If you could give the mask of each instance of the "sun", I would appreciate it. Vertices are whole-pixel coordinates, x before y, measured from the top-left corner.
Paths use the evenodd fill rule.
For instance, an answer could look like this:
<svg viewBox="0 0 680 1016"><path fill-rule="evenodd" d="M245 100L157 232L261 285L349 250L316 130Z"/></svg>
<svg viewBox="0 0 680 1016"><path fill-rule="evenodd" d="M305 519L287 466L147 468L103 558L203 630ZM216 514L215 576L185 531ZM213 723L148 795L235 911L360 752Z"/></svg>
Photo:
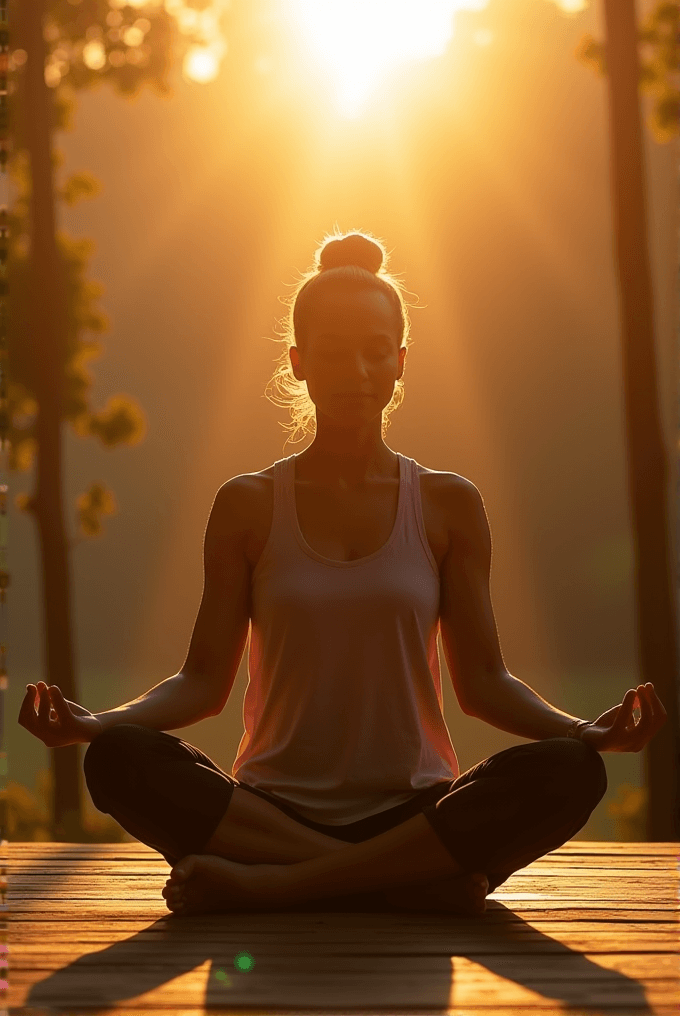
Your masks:
<svg viewBox="0 0 680 1016"><path fill-rule="evenodd" d="M335 79L337 111L348 119L356 118L362 111L370 94L389 71L402 63L433 58L444 53L454 33L454 15L457 10L483 10L489 0L291 0L289 10L306 42Z"/></svg>

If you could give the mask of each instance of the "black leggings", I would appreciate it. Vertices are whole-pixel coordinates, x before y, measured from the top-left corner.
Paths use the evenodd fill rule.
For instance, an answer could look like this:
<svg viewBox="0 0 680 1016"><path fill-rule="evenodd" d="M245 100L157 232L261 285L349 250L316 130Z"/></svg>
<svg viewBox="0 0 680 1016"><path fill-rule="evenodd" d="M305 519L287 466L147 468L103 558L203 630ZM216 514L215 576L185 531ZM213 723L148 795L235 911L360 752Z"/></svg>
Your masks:
<svg viewBox="0 0 680 1016"><path fill-rule="evenodd" d="M565 843L583 827L607 790L606 767L599 752L583 742L568 738L551 738L514 746L492 755L453 780L440 782L416 793L409 801L347 825L327 825L308 820L279 798L241 782L224 772L201 750L173 735L132 724L119 724L104 731L89 745L84 758L85 779L96 809L109 814L134 837L159 852L172 867L186 854L200 854L227 810L233 790L237 786L265 799L302 825L353 844L369 839L422 812L453 858L467 871L485 872L491 892L517 870Z"/></svg>

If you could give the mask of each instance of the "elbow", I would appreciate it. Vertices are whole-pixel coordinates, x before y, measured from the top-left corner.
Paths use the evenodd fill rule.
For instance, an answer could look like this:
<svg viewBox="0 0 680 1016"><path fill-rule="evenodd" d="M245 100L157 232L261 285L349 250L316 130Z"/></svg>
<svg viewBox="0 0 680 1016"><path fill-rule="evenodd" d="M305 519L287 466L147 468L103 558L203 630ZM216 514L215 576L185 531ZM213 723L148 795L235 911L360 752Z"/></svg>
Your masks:
<svg viewBox="0 0 680 1016"><path fill-rule="evenodd" d="M460 707L467 716L474 716L478 719L487 719L491 712L495 712L497 703L502 700L503 691L507 680L513 678L506 670L501 673L496 673L492 676L487 676L477 683L474 699L467 698L465 706L461 703Z"/></svg>
<svg viewBox="0 0 680 1016"><path fill-rule="evenodd" d="M490 704L497 702L500 697L507 678L512 676L506 671L480 676L476 684L474 697L468 697L461 703L461 707L466 715L483 719L488 715Z"/></svg>

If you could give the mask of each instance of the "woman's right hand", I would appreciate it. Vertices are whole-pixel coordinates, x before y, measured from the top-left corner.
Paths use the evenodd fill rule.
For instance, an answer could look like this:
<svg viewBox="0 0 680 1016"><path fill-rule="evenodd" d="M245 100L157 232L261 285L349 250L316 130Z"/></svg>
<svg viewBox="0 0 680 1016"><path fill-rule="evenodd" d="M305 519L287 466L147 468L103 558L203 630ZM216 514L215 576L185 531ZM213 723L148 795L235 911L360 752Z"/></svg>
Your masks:
<svg viewBox="0 0 680 1016"><path fill-rule="evenodd" d="M18 723L39 739L48 747L55 747L78 743L89 743L103 730L100 721L88 710L76 703L66 700L58 686L54 685L48 687L45 682L40 681L35 685L29 684L19 712ZM35 707L37 697L38 708Z"/></svg>

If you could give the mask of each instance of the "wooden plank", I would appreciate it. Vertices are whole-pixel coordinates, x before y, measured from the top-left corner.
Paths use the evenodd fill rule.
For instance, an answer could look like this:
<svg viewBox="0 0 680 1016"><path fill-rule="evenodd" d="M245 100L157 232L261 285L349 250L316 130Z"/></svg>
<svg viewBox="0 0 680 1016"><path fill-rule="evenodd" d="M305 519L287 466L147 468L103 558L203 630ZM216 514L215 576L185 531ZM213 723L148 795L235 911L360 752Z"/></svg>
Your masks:
<svg viewBox="0 0 680 1016"><path fill-rule="evenodd" d="M125 917L107 914L95 914L90 921L59 921L46 911L41 922L20 915L11 922L12 935L42 935L41 928L50 934L74 935L77 939L99 933L100 929L125 934L124 929L145 929L148 936L167 937L176 933L176 927L191 922L193 934L221 935L225 936L246 931L250 934L280 938L282 934L300 936L315 936L319 933L350 936L406 933L416 935L460 934L465 931L472 935L489 936L488 928L512 926L511 933L515 937L535 927L546 933L564 931L568 928L579 933L602 929L618 935L648 931L656 933L680 933L678 914L662 912L657 918L638 911L630 920L612 920L609 914L565 922L563 912L552 918L540 911L527 921L507 909L494 912L491 920L455 918L439 914L401 913L370 914L316 913L284 913L229 915L206 915L202 918L176 920L169 913L151 924L138 914ZM339 920L347 915L353 919L347 923Z"/></svg>
<svg viewBox="0 0 680 1016"><path fill-rule="evenodd" d="M22 984L12 991L11 1012L23 1005L78 1008L97 1005L99 1012L118 1006L124 1013L137 1014L140 1010L172 1005L182 1008L196 1004L197 997L203 999L205 1007L222 1006L267 1005L292 1008L314 1008L332 1012L390 1007L404 1014L430 1007L440 1012L454 1006L477 1009L485 1007L504 1012L510 1007L544 1006L551 1001L554 1012L568 1006L571 1011L580 1006L586 1013L598 1013L614 1005L626 1006L636 1016L650 1012L649 1006L677 1004L677 979L647 979L642 985L618 974L602 972L595 982L572 976L562 980L545 978L539 972L528 969L511 977L492 978L484 971L465 973L465 960L456 960L455 969L443 961L437 969L401 968L400 974L377 967L366 973L343 968L299 971L281 970L262 975L253 971L246 975L228 974L229 980L221 983L211 973L209 961L196 971L180 972L168 982L166 970L150 971L133 979L130 972L97 973L96 983L91 970L57 977L41 985L41 990L28 993Z"/></svg>
<svg viewBox="0 0 680 1016"><path fill-rule="evenodd" d="M24 841L8 843L5 849L7 857L43 855L51 857L55 854L71 855L78 854L95 857L118 855L125 857L135 853L142 857L158 858L162 863L166 863L159 853L141 842L119 843L90 843L86 844L54 842L36 842ZM546 857L562 856L566 854L601 855L624 856L631 855L676 856L680 855L680 841L665 842L632 842L586 841L571 840L555 850L547 853Z"/></svg>
<svg viewBox="0 0 680 1016"><path fill-rule="evenodd" d="M381 963L392 959L398 966L405 954L411 959L419 958L424 962L456 954L470 957L509 957L514 963L530 955L546 963L551 957L557 971L562 970L563 963L575 949L573 942L551 941L515 943L491 942L475 946L462 941L453 943L398 938L385 943L366 942L359 953L357 942L311 939L284 944L248 937L247 948L258 964L263 959L269 964L287 965L300 956L303 949L309 955L322 953L326 957L346 956L364 960L380 958ZM71 944L50 943L50 949L46 952L44 942L26 946L13 956L12 965L13 976L20 970L33 972L59 969L90 953L88 945L76 948ZM644 949L635 941L635 953L626 953L624 958L615 948L616 944L611 938L598 949L579 950L580 954L605 962L607 958L617 955L630 974L634 956L646 957L645 976L661 976L659 969L680 978L677 950L666 946ZM167 943L135 942L129 945L123 940L113 948L98 955L97 964L102 967L141 963L170 964L170 958ZM182 941L181 955L183 962L197 964L205 960L206 953L215 951L230 963L243 947L243 939L234 937L231 942L207 943Z"/></svg>
<svg viewBox="0 0 680 1016"><path fill-rule="evenodd" d="M677 872L658 869L633 875L627 872L602 872L596 869L557 871L553 869L538 869L532 870L525 869L515 873L497 887L496 892L502 892L511 882L515 885L534 884L571 887L576 886L598 886L605 890L626 888L629 892L644 894L662 885L677 888L680 882ZM62 888L65 895L78 885L97 886L107 883L117 892L124 892L144 884L164 886L168 876L164 873L122 870L115 875L104 872L99 873L75 869L71 871L35 871L8 872L8 889L15 892L21 887L33 886L50 889L57 892Z"/></svg>
<svg viewBox="0 0 680 1016"><path fill-rule="evenodd" d="M558 951L575 943L588 943L588 948L607 951L616 939L615 929L599 934L588 923L583 931L567 922L538 922L533 925L519 922L487 928L477 933L464 926L451 927L442 932L426 929L393 930L377 928L367 935L351 929L343 933L320 929L315 932L296 931L292 926L287 938L288 947L296 950L322 941L335 944L362 943L362 948L372 947L388 951L397 945L407 951L432 950L450 952L457 950L503 952ZM207 944L229 944L241 941L257 942L264 948L274 948L278 942L273 934L250 929L232 930L196 928L178 930L168 936L143 924L135 926L127 922L118 925L92 926L92 930L66 929L63 934L54 932L53 923L33 935L15 935L12 928L11 942L21 951L33 944L43 945L47 939L56 947L84 951L96 943L121 941L134 936L135 942L147 942L161 948L178 938L200 944L201 949ZM646 926L638 931L626 930L627 939L618 938L621 952L646 949L645 943L658 943L659 951L678 953L677 939L665 925L657 936ZM379 936L385 941L378 948L373 940Z"/></svg>
<svg viewBox="0 0 680 1016"><path fill-rule="evenodd" d="M510 940L488 938L485 942L477 941L462 931L454 942L413 934L393 934L383 943L367 943L375 954L391 954L395 949L415 955L425 952L449 953L453 951L471 954L561 953L565 948L599 954L615 951L622 939L613 932L592 930L580 932L570 929L550 932L542 930L542 937L525 936ZM103 931L97 936L79 934L76 940L72 934L57 935L45 933L26 939L17 938L12 934L12 953L22 962L25 957L40 957L45 952L45 942L50 941L50 955L75 956L89 952L91 946L115 941L124 942L133 929L123 935ZM674 933L634 933L634 947L637 952L679 953L677 929ZM192 936L192 941L185 945L186 954L200 954L208 942L211 947L219 942L220 948L237 948L243 936L220 937L216 936ZM318 946L319 935L299 935L291 934L285 947L281 946L279 953L297 954L300 950ZM165 955L166 942L136 938L134 943L143 951ZM278 946L276 938L250 934L247 940L261 949L272 950ZM326 941L335 948L356 944L356 937L339 938L334 936Z"/></svg>
<svg viewBox="0 0 680 1016"><path fill-rule="evenodd" d="M479 920L493 919L496 913L510 908L515 914L562 912L563 918L571 920L588 919L590 914L600 917L607 911L619 919L625 919L624 914L652 913L665 915L680 912L680 902L669 894L668 898L649 902L642 899L600 899L595 893L585 899L581 893L567 894L508 892L494 893L487 898L487 911ZM56 919L99 920L106 916L111 917L135 914L149 920L171 915L160 892L158 898L139 896L133 899L117 899L77 898L50 900L50 917ZM38 920L45 916L46 896L33 899L8 902L2 906L2 913L13 919L19 913L25 920L34 914ZM310 913L335 912L327 905L329 900L319 900ZM212 914L192 914L185 916L172 915L175 920L204 919ZM357 907L341 899L337 902L338 907L346 907L351 912L357 912ZM237 915L241 918L248 914L248 910L233 910L217 916ZM295 913L293 908L261 911L263 913ZM367 912L401 912L388 909ZM454 915L446 913L446 919L450 920Z"/></svg>
<svg viewBox="0 0 680 1016"><path fill-rule="evenodd" d="M664 871L680 877L680 862L666 856L652 857L643 860L614 857L609 859L585 858L568 859L542 858L514 871L512 876L523 873L554 872L559 874L571 872L578 873L599 872L605 877L612 873L620 873L621 877L630 877L633 872L641 877L647 877L649 872ZM43 872L65 873L72 871L92 872L101 875L115 877L129 871L167 877L171 868L164 863L154 864L144 859L92 859L76 858L72 859L59 857L5 862L2 866L9 872L39 874Z"/></svg>
<svg viewBox="0 0 680 1016"><path fill-rule="evenodd" d="M77 855L39 856L23 855L17 858L5 859L0 863L9 870L39 870L46 867L47 862L56 869L63 870L72 866L105 872L125 867L161 873L169 871L170 867L158 854L145 857L133 855L128 857L84 856ZM680 870L680 855L676 858L669 854L645 855L642 863L639 856L613 854L609 855L559 855L551 854L537 859L518 871L539 868L571 869L590 868L605 871L611 867L621 870L643 870L657 866L676 871Z"/></svg>
<svg viewBox="0 0 680 1016"><path fill-rule="evenodd" d="M677 1004L673 1003L666 1005L660 1003L635 1012L627 1005L600 1005L596 1009L580 1008L574 1011L575 1016L599 1016L604 1013L608 1016L644 1016L677 1016ZM228 1003L226 1009L217 1003L218 1011L229 1016L319 1016L319 1008L280 1008L273 1005L240 1007ZM493 1006L456 1006L452 1008L417 1008L418 1016L497 1016L498 1010ZM154 1007L150 1011L138 1005L135 1010L135 1016L148 1012L156 1016L206 1016L206 1008L202 1005L195 1007ZM549 1016L556 1016L555 1004L538 1005L502 1008L503 1016ZM11 1016L52 1016L52 1013L42 1012L38 1013L35 1008L14 1007ZM371 1016L395 1016L403 1011L395 1008L371 1007ZM101 1007L78 1007L77 1016L104 1016ZM342 1011L344 1016L366 1016L366 1009L353 1009L346 1005ZM118 1013L130 1016L130 1010L109 1008L104 1015ZM337 1014L337 1009L328 1011Z"/></svg>
<svg viewBox="0 0 680 1016"><path fill-rule="evenodd" d="M558 895L563 898L597 893L600 899L624 899L653 901L677 897L680 887L680 881L675 874L656 871L653 877L637 880L626 877L602 877L595 873L584 875L568 874L543 876L539 873L514 876L497 887L489 896L497 899L514 893L529 892ZM102 901L126 899L132 902L139 898L154 899L165 888L167 877L122 874L116 878L79 873L64 878L43 873L35 876L26 873L15 878L6 874L7 889L4 894L8 902L16 903L21 900L39 897L64 904L71 898L96 898ZM410 885L409 891L414 893L418 886ZM366 898L379 898L377 892Z"/></svg>

